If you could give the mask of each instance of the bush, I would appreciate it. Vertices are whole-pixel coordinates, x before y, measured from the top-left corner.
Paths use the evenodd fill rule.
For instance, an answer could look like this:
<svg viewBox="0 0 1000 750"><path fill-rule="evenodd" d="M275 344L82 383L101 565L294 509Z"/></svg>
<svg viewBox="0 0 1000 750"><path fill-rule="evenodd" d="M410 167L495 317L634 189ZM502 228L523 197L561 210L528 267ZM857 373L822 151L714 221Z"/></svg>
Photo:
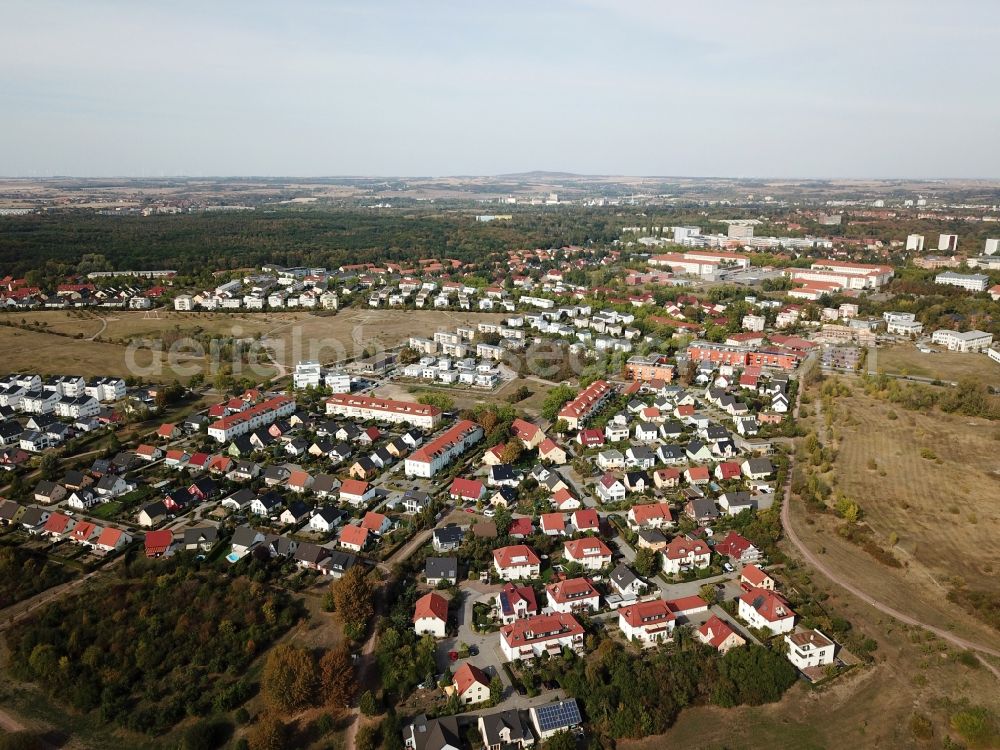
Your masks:
<svg viewBox="0 0 1000 750"><path fill-rule="evenodd" d="M213 719L211 720L202 720L193 725L185 731L181 744L181 750L215 750L228 742L233 732L233 725L224 719Z"/></svg>
<svg viewBox="0 0 1000 750"><path fill-rule="evenodd" d="M359 700L359 709L365 716L375 716L379 711L379 707L376 699L373 693L369 690L366 690L361 696Z"/></svg>

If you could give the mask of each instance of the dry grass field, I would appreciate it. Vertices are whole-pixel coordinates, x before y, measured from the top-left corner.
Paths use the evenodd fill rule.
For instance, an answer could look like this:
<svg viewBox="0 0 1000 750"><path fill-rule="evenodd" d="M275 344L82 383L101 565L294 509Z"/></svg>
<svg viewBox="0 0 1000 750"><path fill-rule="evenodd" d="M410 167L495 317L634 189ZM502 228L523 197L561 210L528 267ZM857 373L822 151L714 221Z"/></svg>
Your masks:
<svg viewBox="0 0 1000 750"><path fill-rule="evenodd" d="M952 352L945 350L939 350L929 354L921 353L913 344L902 344L880 349L874 352L874 369L889 374L897 374L931 378L957 382L969 378L988 384L1000 385L1000 364L989 359L985 354ZM869 349L869 357L873 356ZM870 369L872 362L868 362Z"/></svg>
<svg viewBox="0 0 1000 750"><path fill-rule="evenodd" d="M840 521L831 515L809 515L805 524L800 516L796 528L813 549L824 549L830 565L855 579L865 590L905 612L988 643L1000 643L1000 635L947 600L948 591L964 585L996 595L1000 590L1000 542L996 534L1000 517L1000 425L985 420L939 413L925 414L909 411L866 396L856 389L852 396L835 400L833 441L837 454L833 472L827 477L835 490L858 502L880 545L890 547L903 566L895 569L878 563L859 547L841 540L833 530Z"/></svg>
<svg viewBox="0 0 1000 750"><path fill-rule="evenodd" d="M0 322L7 320L15 324L41 324L42 330L28 330L0 325L0 343L8 353L5 370L32 370L48 373L78 373L85 376L98 375L131 375L123 342L135 339L172 341L183 337L260 338L275 352L277 361L290 368L299 360L318 359L324 362L361 355L369 345L395 346L411 335L430 337L439 329L503 318L500 314L439 311L359 310L348 309L334 316L321 316L306 312L292 312L249 314L159 312L157 319L136 311L47 311L0 314ZM165 371L162 376L144 374L150 380L179 378L182 382L191 376ZM186 356L181 360L203 372L207 364L205 360ZM153 360L149 352L140 352L135 359L142 366ZM269 376L277 371L269 366L258 368Z"/></svg>

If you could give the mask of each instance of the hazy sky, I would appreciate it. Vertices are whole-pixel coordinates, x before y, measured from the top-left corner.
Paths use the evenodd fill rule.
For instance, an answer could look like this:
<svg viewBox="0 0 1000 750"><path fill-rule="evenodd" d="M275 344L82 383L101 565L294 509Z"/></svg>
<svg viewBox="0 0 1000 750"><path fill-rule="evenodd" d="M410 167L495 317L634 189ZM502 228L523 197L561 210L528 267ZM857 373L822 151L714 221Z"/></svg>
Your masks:
<svg viewBox="0 0 1000 750"><path fill-rule="evenodd" d="M0 10L0 175L422 175L489 174L540 169L602 174L837 177L945 176L1000 177L1000 2L900 0L719 0L712 2L599 0L340 2L3 0Z"/></svg>

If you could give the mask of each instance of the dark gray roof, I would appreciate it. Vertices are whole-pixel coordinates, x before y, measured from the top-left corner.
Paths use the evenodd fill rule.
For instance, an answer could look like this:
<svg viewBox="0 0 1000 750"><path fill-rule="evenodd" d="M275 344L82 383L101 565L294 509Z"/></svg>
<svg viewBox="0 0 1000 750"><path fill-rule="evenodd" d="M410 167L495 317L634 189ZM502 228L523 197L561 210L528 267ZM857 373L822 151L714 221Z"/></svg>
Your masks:
<svg viewBox="0 0 1000 750"><path fill-rule="evenodd" d="M518 746L522 739L533 739L530 731L522 722L519 711L512 709L481 716L482 728L487 746L499 745L506 746L501 734L505 729L511 745Z"/></svg>
<svg viewBox="0 0 1000 750"><path fill-rule="evenodd" d="M457 579L458 573L458 561L456 557L428 557L425 562L425 576L428 578L446 578Z"/></svg>

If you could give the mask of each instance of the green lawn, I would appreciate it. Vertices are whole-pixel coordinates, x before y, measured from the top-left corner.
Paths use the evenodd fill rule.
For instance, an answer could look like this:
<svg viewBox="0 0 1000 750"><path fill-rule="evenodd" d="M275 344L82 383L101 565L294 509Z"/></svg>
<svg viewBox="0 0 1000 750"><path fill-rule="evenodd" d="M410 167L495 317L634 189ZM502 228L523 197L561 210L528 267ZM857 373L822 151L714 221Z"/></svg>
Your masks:
<svg viewBox="0 0 1000 750"><path fill-rule="evenodd" d="M113 500L108 502L100 504L89 511L91 516L104 520L109 520L118 516L123 508L123 503L117 500Z"/></svg>

